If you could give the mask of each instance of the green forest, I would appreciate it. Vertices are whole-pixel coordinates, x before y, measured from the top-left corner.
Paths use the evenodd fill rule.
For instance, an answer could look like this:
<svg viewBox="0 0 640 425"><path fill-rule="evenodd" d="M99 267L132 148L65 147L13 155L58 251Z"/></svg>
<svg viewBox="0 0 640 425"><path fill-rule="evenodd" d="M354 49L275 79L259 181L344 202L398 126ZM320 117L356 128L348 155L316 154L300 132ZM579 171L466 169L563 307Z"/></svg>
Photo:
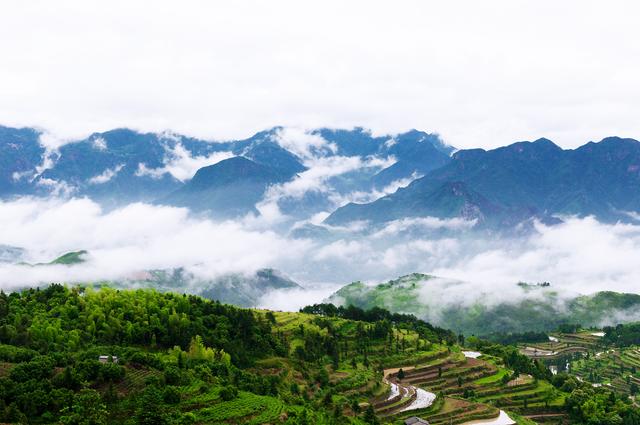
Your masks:
<svg viewBox="0 0 640 425"><path fill-rule="evenodd" d="M520 424L532 424L536 417L545 417L553 423L640 424L640 414L634 398L605 386L595 387L567 373L553 375L543 363L521 354L516 345L503 345L440 329L410 315L394 314L380 308L369 310L325 304L309 306L296 313L244 309L185 294L162 293L152 290L119 290L107 288L71 287L56 284L43 288L0 294L0 423L53 424L361 424L400 423L409 416L420 415L434 424L457 423L496 417L502 409ZM437 395L431 404L412 409L422 388ZM607 338L614 338L614 331L622 335L615 341L630 343L631 327L607 329ZM465 357L465 348L481 351L479 359Z"/></svg>

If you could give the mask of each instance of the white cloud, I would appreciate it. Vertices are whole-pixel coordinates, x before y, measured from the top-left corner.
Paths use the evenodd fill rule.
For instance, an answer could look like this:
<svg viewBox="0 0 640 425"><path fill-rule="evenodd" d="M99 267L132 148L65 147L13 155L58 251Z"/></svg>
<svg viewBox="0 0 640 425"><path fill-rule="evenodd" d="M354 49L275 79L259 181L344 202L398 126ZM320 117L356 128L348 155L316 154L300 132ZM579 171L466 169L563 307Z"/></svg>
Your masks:
<svg viewBox="0 0 640 425"><path fill-rule="evenodd" d="M338 240L338 241L330 243L318 249L314 256L315 261L334 260L345 261L349 261L349 259L359 255L366 250L366 246L357 241L352 241Z"/></svg>
<svg viewBox="0 0 640 425"><path fill-rule="evenodd" d="M622 213L626 215L636 221L640 221L640 214L636 212L632 211L623 211Z"/></svg>
<svg viewBox="0 0 640 425"><path fill-rule="evenodd" d="M159 178L168 173L180 181L185 181L191 179L198 169L206 166L213 165L223 160L233 157L233 153L225 151L219 152L215 152L207 156L191 156L190 152L179 143L172 148L167 148L167 155L164 160L164 166L159 168L149 168L143 163L139 164L139 167L136 173L137 176L150 176L154 178Z"/></svg>
<svg viewBox="0 0 640 425"><path fill-rule="evenodd" d="M104 211L95 203L87 199L51 200L22 199L16 202L0 202L0 227L4 228L1 238L6 245L24 247L28 251L26 262L47 262L65 252L86 249L90 252L89 262L73 267L32 267L9 265L0 265L0 288L9 288L51 281L85 281L121 278L142 270L160 268L185 267L203 277L214 277L224 273L252 271L303 257L310 246L309 242L287 240L269 231L251 231L234 222L216 222L189 217L186 209L135 204L109 212Z"/></svg>
<svg viewBox="0 0 640 425"><path fill-rule="evenodd" d="M266 294L257 302L257 306L274 310L287 311L297 311L301 308L321 301L329 297L334 292L340 288L340 285L332 284L322 284L311 287L307 287L303 289L286 289L276 290Z"/></svg>
<svg viewBox="0 0 640 425"><path fill-rule="evenodd" d="M356 170L369 166L380 166L380 162L376 159L374 164L364 161L359 157L330 156L324 157L313 158L303 162L309 169L301 173L294 180L272 188L270 193L267 197L274 195L278 197L285 196L295 198L300 198L309 191L327 191L331 189L325 184L328 179Z"/></svg>
<svg viewBox="0 0 640 425"><path fill-rule="evenodd" d="M103 3L68 0L63 5L45 1L9 3L0 14L0 38L5 59L0 68L0 116L7 125L40 125L66 137L83 136L92 132L126 126L149 132L168 128L207 139L242 138L276 124L305 128L365 126L377 133L393 133L411 128L440 131L446 141L458 147L493 146L546 136L568 147L614 134L632 136L640 134L640 85L636 84L640 63L637 47L640 31L635 21L640 5L630 0L611 3L570 0L561 2L465 1L452 3L411 0L392 5L382 1L266 2L256 0L244 2L156 1L151 9L146 3L120 0Z"/></svg>
<svg viewBox="0 0 640 425"><path fill-rule="evenodd" d="M108 168L102 173L93 177L88 180L89 184L102 184L108 182L120 172L124 166L124 164L120 164L113 168Z"/></svg>
<svg viewBox="0 0 640 425"><path fill-rule="evenodd" d="M305 130L293 127L287 127L279 130L276 134L274 140L282 147L288 150L298 156L307 159L316 156L320 156L319 153L323 152L335 154L337 150L337 145L330 143L318 134L313 134Z"/></svg>
<svg viewBox="0 0 640 425"><path fill-rule="evenodd" d="M106 212L89 199L51 200L23 198L15 201L0 203L0 244L25 248L25 260L32 263L48 261L67 251L86 249L90 254L86 264L70 267L30 267L0 264L0 287L6 289L52 281L86 281L121 278L146 269L184 267L199 277L210 278L233 272L249 272L266 267L275 267L304 285L314 288L311 292L276 293L262 301L279 308L315 302L339 285L357 280L378 282L413 272L423 272L442 277L443 281L429 281L424 296L433 302L488 303L519 300L521 293L515 282L551 282L551 289L562 294L591 293L601 290L637 292L640 279L640 263L636 260L640 249L640 225L600 223L592 218L567 218L564 224L553 226L536 225L534 232L528 236L514 239L498 237L467 231L473 223L433 218L398 220L369 235L365 224L356 229L324 227L332 233L326 240L291 239L272 230L260 230L243 221L218 222L190 216L187 209L137 204Z"/></svg>
<svg viewBox="0 0 640 425"><path fill-rule="evenodd" d="M45 171L52 168L59 156L58 148L68 142L68 140L60 138L49 132L42 132L39 137L39 142L42 147L44 147L45 151L42 157L42 163L37 166L33 175L34 176L40 175Z"/></svg>
<svg viewBox="0 0 640 425"><path fill-rule="evenodd" d="M37 181L37 185L44 187L48 189L50 195L56 197L65 197L69 196L75 192L76 188L64 181L60 181L48 178L39 178Z"/></svg>
<svg viewBox="0 0 640 425"><path fill-rule="evenodd" d="M392 221L387 223L382 229L375 232L370 236L375 239L399 234L413 228L419 231L420 228L427 229L467 230L475 226L477 220L466 220L462 218L442 219L434 217L419 217L415 218L406 218Z"/></svg>
<svg viewBox="0 0 640 425"><path fill-rule="evenodd" d="M45 130L41 130L39 137L39 143L48 151L56 151L62 146L71 140L67 138L60 137L53 133Z"/></svg>
<svg viewBox="0 0 640 425"><path fill-rule="evenodd" d="M14 181L18 181L26 178L30 178L34 176L35 170L28 170L26 171L20 172L16 172L12 173L12 178Z"/></svg>
<svg viewBox="0 0 640 425"><path fill-rule="evenodd" d="M303 163L308 169L298 174L293 180L280 184L271 186L267 191L263 199L256 207L261 213L275 222L284 219L279 210L278 202L284 198L301 199L309 192L318 192L327 194L329 200L334 202L336 207L344 203L342 195L336 192L328 182L331 178L355 171L360 171L368 169L382 169L393 165L395 159L391 157L387 158L369 157L364 158L353 156L349 157L333 155L335 156L313 156L306 159Z"/></svg>
<svg viewBox="0 0 640 425"><path fill-rule="evenodd" d="M97 138L93 139L93 145L97 150L104 151L107 149L107 143L105 139L101 137L95 137Z"/></svg>
<svg viewBox="0 0 640 425"><path fill-rule="evenodd" d="M620 224L610 225L600 223L592 218L578 219L573 217L563 224L550 227L538 224L536 233L527 238L509 241L493 241L486 244L484 249L464 250L458 260L430 269L437 275L446 276L473 283L478 288L484 288L490 298L505 300L511 296L514 282L552 282L552 289L567 293L591 293L602 290L610 290L637 293L640 276L640 265L633 260L640 251L640 226ZM471 287L467 284L466 288L469 293ZM475 294L483 296L476 289Z"/></svg>
<svg viewBox="0 0 640 425"><path fill-rule="evenodd" d="M415 172L409 177L400 179L393 181L381 189L373 188L370 192L362 191L357 191L346 194L334 194L331 199L336 206L342 206L348 203L369 203L374 201L389 194L394 193L399 189L407 186L415 180L423 176Z"/></svg>

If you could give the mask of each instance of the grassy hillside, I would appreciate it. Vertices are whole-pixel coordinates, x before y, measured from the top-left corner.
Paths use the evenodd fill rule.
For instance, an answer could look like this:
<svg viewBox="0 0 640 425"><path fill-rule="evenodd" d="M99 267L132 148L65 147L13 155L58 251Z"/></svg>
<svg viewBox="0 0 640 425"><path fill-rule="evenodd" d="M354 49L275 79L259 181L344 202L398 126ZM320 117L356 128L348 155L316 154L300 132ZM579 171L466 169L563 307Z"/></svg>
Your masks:
<svg viewBox="0 0 640 425"><path fill-rule="evenodd" d="M87 254L87 250L81 250L79 251L69 252L62 255L54 260L50 264L63 264L68 265L81 263L85 261L82 257Z"/></svg>
<svg viewBox="0 0 640 425"><path fill-rule="evenodd" d="M640 295L609 292L600 292L594 295L573 297L560 297L553 287L545 283L536 285L523 283L514 286L514 298L512 302L503 302L490 306L478 302L472 305L448 303L436 298L438 291L433 297L429 287L437 277L416 273L376 285L368 285L361 282L355 282L342 288L329 298L330 302L345 305L352 305L366 309L374 307L381 307L395 312L410 313L443 327L469 335L486 335L501 333L556 330L562 324L579 323L585 326L598 326L616 323L621 320L627 321L640 318Z"/></svg>

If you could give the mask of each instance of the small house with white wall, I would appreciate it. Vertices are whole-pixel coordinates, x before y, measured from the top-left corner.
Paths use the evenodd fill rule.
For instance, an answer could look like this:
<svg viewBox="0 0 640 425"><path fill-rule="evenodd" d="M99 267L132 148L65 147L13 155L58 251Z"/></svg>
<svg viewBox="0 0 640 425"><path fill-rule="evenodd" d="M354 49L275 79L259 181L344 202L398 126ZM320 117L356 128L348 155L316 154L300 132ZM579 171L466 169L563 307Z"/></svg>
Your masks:
<svg viewBox="0 0 640 425"><path fill-rule="evenodd" d="M118 363L118 357L116 356L104 355L100 355L98 359L99 362L103 363L107 363L111 362L114 363Z"/></svg>

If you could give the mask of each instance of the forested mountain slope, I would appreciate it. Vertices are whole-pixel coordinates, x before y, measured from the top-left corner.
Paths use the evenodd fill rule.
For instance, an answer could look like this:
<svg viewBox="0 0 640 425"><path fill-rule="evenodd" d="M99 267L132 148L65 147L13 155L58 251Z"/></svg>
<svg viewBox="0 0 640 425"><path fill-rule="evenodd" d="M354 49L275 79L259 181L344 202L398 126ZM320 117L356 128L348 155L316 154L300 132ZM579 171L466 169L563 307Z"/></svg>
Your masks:
<svg viewBox="0 0 640 425"><path fill-rule="evenodd" d="M475 419L491 419L506 413L523 425L533 423L517 414L547 415L577 423L638 424L638 410L628 400L605 388L593 388L567 375L554 379L545 366L518 353L517 347L502 346L460 336L407 315L392 314L382 309L339 308L329 304L310 306L298 314L240 309L193 296L159 293L151 290L121 291L110 289L66 288L57 284L43 289L0 295L0 420L9 423L115 424L120 423L171 424L357 424L398 423L410 416L421 415L434 424L462 423ZM483 352L471 357L460 350L463 344Z"/></svg>

